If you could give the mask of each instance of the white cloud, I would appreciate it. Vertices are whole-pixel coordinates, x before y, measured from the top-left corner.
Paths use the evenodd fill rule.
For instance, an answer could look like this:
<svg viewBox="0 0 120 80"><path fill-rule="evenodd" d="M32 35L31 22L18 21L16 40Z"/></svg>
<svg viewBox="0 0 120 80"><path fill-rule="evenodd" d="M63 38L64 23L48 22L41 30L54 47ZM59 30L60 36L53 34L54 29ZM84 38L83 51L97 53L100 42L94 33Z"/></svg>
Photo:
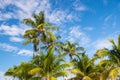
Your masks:
<svg viewBox="0 0 120 80"><path fill-rule="evenodd" d="M12 36L18 36L23 34L24 33L21 33L25 31L23 29L18 27L15 25L9 26L5 25L1 25L0 28L0 34Z"/></svg>
<svg viewBox="0 0 120 80"><path fill-rule="evenodd" d="M48 19L50 22L58 25L59 24L61 24L65 22L72 21L73 20L75 16L71 13L67 13L67 11L59 10L55 10L51 13L47 13L47 15L46 15Z"/></svg>
<svg viewBox="0 0 120 80"><path fill-rule="evenodd" d="M18 37L10 37L10 41L13 42L19 42L23 41L23 39Z"/></svg>
<svg viewBox="0 0 120 80"><path fill-rule="evenodd" d="M6 20L14 17L14 14L9 12L10 13L4 13L4 14L0 12L0 20Z"/></svg>
<svg viewBox="0 0 120 80"><path fill-rule="evenodd" d="M80 30L80 26L75 26L77 27L71 27L69 32L68 30L68 37L66 39L74 42L75 41L79 41L80 45L82 45L82 46L88 43L89 42L89 38L88 37L82 30L81 28Z"/></svg>
<svg viewBox="0 0 120 80"><path fill-rule="evenodd" d="M108 39L99 39L101 40L97 40L94 44L95 46L95 50L99 49L106 48L110 49L112 46L110 42L109 43Z"/></svg>
<svg viewBox="0 0 120 80"><path fill-rule="evenodd" d="M22 36L27 29L31 29L31 28L27 26L22 24L20 25L12 25L10 26L2 24L0 27L0 35L6 35L10 37L11 38L9 38L11 42L21 42L23 39L18 36Z"/></svg>
<svg viewBox="0 0 120 80"><path fill-rule="evenodd" d="M7 5L12 3L12 0L3 0L5 1L0 0L0 8L2 8L2 9L7 6Z"/></svg>
<svg viewBox="0 0 120 80"><path fill-rule="evenodd" d="M75 27L70 28L70 34L69 35L73 36L77 38L78 38L82 35L84 34L81 32L80 31L79 26Z"/></svg>
<svg viewBox="0 0 120 80"><path fill-rule="evenodd" d="M32 56L33 52L29 50L27 50L23 49L19 51L18 54L19 55L25 55L26 56L27 55Z"/></svg>
<svg viewBox="0 0 120 80"><path fill-rule="evenodd" d="M117 39L120 32L120 31L117 31L105 37L97 39L98 40L92 40L92 42L87 43L90 45L87 45L86 49L87 47L87 51L90 55L90 56L94 54L96 51L96 50L106 48L111 49L112 48L112 44L107 40L109 39L113 39L117 44Z"/></svg>
<svg viewBox="0 0 120 80"><path fill-rule="evenodd" d="M4 21L6 18L6 20L10 18L16 18L20 20L22 20L24 18L31 17L31 14L35 12L38 12L42 10L46 10L46 12L49 8L50 10L50 5L49 0L40 0L42 1L36 0L16 0L18 1L14 0L3 0L5 1L0 1L0 8L5 10L7 6L12 5L13 5L18 9L14 9L12 16L11 13L10 14L8 10L6 14L2 13L1 12L0 19L3 18ZM5 16L10 16L8 18Z"/></svg>
<svg viewBox="0 0 120 80"><path fill-rule="evenodd" d="M46 11L46 12L50 10L51 10L51 5L49 1L50 0L40 0L42 1L37 0L37 2L40 4L37 6L37 10L35 7L35 12L39 13L37 12L41 11ZM35 0L33 0L33 1L34 1Z"/></svg>
<svg viewBox="0 0 120 80"><path fill-rule="evenodd" d="M75 9L75 10L80 11L84 11L88 10L87 6L84 5L81 1L77 0L73 3L73 5Z"/></svg>
<svg viewBox="0 0 120 80"><path fill-rule="evenodd" d="M32 54L33 52L29 50L23 49L19 49L18 47L10 45L11 44L1 43L0 44L0 50L3 50L7 52L17 53L19 55L32 56Z"/></svg>
<svg viewBox="0 0 120 80"><path fill-rule="evenodd" d="M17 47L9 45L9 44L4 43L0 43L0 47L2 47L0 49L5 51L12 52L17 52L19 49Z"/></svg>
<svg viewBox="0 0 120 80"><path fill-rule="evenodd" d="M17 13L16 18L20 19L21 20L28 17L31 17L31 14L36 10L38 9L36 9L38 6L39 2L36 0L35 1L33 0L26 1L28 0L24 1L26 0L20 0L18 1L14 1L14 5L19 8L18 9L16 12ZM32 4L32 5L31 6L31 4Z"/></svg>
<svg viewBox="0 0 120 80"><path fill-rule="evenodd" d="M62 11L53 11L51 14L50 16L50 14L47 16L50 22L56 23L57 24L61 24L63 20L64 22L66 14Z"/></svg>
<svg viewBox="0 0 120 80"><path fill-rule="evenodd" d="M18 1L14 0L9 0L11 1L7 0L8 1L4 0L6 1L1 1L0 4L3 4L0 6L4 5L3 9L6 10L6 6L9 6L11 4L15 6L17 8L12 10L14 11L12 12L7 11L7 13L1 12L0 17L1 20L7 20L13 18L17 19L21 21L25 18L30 18L33 13L37 13L42 10L44 10L46 14L46 18L52 23L59 24L66 22L71 21L74 19L75 19L75 17L74 13L70 13L64 10L53 10L51 14L51 5L49 1L50 0L40 0L42 1L36 0L28 0L30 1L26 0L16 0Z"/></svg>

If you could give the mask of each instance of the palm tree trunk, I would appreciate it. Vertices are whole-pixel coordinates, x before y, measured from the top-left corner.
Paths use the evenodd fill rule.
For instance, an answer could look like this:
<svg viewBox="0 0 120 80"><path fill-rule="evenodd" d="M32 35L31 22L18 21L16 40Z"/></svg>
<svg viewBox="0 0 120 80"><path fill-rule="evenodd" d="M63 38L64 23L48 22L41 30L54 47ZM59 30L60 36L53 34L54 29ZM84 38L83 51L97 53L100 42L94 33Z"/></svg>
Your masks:
<svg viewBox="0 0 120 80"><path fill-rule="evenodd" d="M34 47L33 58L35 57L37 51L37 47L34 43Z"/></svg>

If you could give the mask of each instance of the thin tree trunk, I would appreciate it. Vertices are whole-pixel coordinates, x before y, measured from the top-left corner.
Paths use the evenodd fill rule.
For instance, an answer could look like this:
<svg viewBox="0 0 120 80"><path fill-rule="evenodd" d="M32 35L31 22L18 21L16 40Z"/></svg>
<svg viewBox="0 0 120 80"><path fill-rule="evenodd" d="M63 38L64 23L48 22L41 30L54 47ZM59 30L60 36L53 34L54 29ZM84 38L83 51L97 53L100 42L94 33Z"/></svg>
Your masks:
<svg viewBox="0 0 120 80"><path fill-rule="evenodd" d="M33 58L35 57L37 51L37 47L34 43L34 47Z"/></svg>

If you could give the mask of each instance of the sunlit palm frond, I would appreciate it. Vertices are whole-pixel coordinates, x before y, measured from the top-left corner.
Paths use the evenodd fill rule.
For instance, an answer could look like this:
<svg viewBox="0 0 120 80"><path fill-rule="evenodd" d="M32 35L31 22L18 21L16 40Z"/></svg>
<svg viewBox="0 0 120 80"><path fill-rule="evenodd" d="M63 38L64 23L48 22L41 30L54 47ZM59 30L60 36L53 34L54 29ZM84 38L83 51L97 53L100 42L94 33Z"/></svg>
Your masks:
<svg viewBox="0 0 120 80"><path fill-rule="evenodd" d="M44 71L40 68L38 67L37 67L35 68L34 68L28 72L28 74L35 75L36 73L40 73Z"/></svg>
<svg viewBox="0 0 120 80"><path fill-rule="evenodd" d="M96 56L99 58L103 58L107 56L108 56L109 50L107 49L100 49L99 51L98 49L95 55Z"/></svg>
<svg viewBox="0 0 120 80"><path fill-rule="evenodd" d="M112 77L110 78L115 79L119 74L120 76L120 67L112 69L109 73L109 77Z"/></svg>
<svg viewBox="0 0 120 80"><path fill-rule="evenodd" d="M70 71L74 74L81 75L79 76L84 76L85 74L78 69L73 69Z"/></svg>

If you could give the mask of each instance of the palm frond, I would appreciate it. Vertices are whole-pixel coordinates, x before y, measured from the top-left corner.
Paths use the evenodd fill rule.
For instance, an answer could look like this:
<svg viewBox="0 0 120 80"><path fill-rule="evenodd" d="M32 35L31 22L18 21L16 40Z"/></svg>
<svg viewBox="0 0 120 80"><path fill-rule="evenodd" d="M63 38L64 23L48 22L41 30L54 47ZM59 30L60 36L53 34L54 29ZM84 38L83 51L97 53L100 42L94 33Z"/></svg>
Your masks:
<svg viewBox="0 0 120 80"><path fill-rule="evenodd" d="M68 62L61 64L53 69L52 72L54 73L65 70L65 69L70 67L71 65L72 67L72 63L66 63Z"/></svg>
<svg viewBox="0 0 120 80"><path fill-rule="evenodd" d="M103 58L107 56L108 56L109 50L107 49L100 49L99 51L98 49L95 55L96 56L99 58Z"/></svg>
<svg viewBox="0 0 120 80"><path fill-rule="evenodd" d="M43 70L41 68L37 67L35 68L34 68L28 72L28 74L35 75L37 73L43 72Z"/></svg>
<svg viewBox="0 0 120 80"><path fill-rule="evenodd" d="M116 68L115 68L110 71L109 76L110 77L113 79L115 79L119 74L120 76L120 67Z"/></svg>
<svg viewBox="0 0 120 80"><path fill-rule="evenodd" d="M108 77L109 72L105 71L101 73L100 80L106 80Z"/></svg>
<svg viewBox="0 0 120 80"><path fill-rule="evenodd" d="M23 45L27 45L28 43L32 42L31 39L27 39L27 40L23 42Z"/></svg>
<svg viewBox="0 0 120 80"><path fill-rule="evenodd" d="M82 72L78 69L73 69L70 71L74 74L81 75L79 76L84 76L84 73Z"/></svg>
<svg viewBox="0 0 120 80"><path fill-rule="evenodd" d="M118 37L118 50L120 50L120 34Z"/></svg>
<svg viewBox="0 0 120 80"><path fill-rule="evenodd" d="M113 47L113 48L117 49L117 46L113 39L109 39L109 42L112 43Z"/></svg>
<svg viewBox="0 0 120 80"><path fill-rule="evenodd" d="M46 32L50 37L53 41L56 40L56 36L51 32Z"/></svg>
<svg viewBox="0 0 120 80"><path fill-rule="evenodd" d="M55 74L53 75L57 77L62 76L68 76L70 74L68 72L64 71L60 71Z"/></svg>
<svg viewBox="0 0 120 80"><path fill-rule="evenodd" d="M26 19L24 19L23 22L25 24L32 25L30 26L34 28L36 25L34 21L32 19L28 18Z"/></svg>

